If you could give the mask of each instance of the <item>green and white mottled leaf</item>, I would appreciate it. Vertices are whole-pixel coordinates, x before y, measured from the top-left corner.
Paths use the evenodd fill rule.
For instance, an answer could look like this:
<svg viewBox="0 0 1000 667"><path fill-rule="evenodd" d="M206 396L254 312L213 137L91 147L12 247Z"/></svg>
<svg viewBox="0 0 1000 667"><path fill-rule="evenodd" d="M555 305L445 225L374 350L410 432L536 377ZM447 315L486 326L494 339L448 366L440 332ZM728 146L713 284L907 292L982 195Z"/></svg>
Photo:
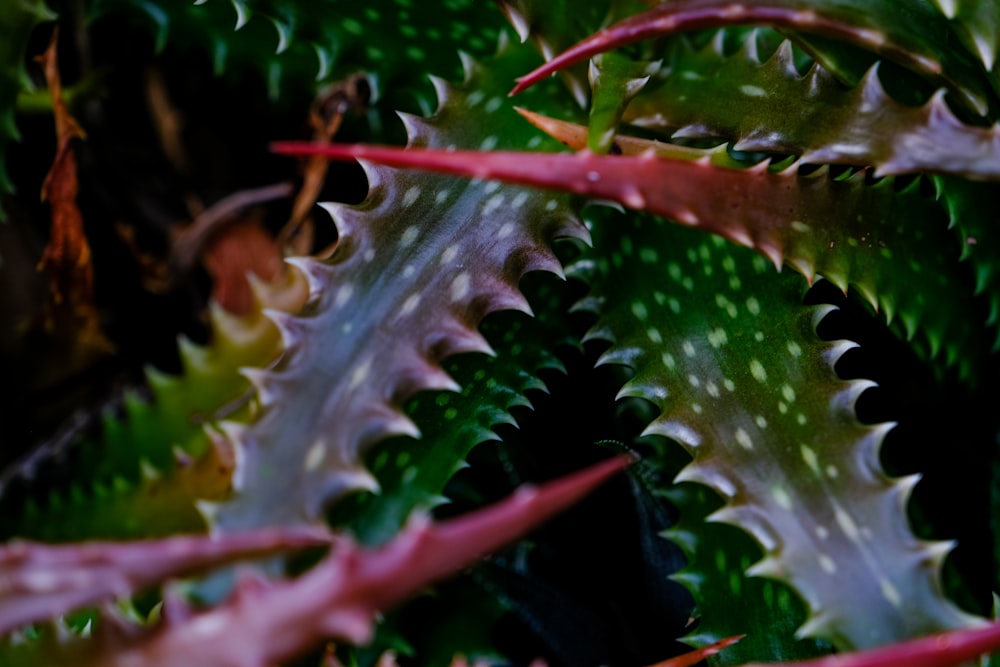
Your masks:
<svg viewBox="0 0 1000 667"><path fill-rule="evenodd" d="M633 219L595 225L594 289L590 302L605 304L603 314L589 336L613 341L602 362L624 364L636 370L619 395L648 399L662 411L646 430L681 442L694 458L676 479L710 486L726 503L709 518L741 527L758 541L766 556L746 572L787 582L805 599L810 614L799 635L827 639L841 649L871 647L946 629L972 626L979 622L946 600L940 588L938 568L950 545L921 542L908 530L905 503L915 479L890 480L880 469L878 446L893 424L864 425L854 416L854 400L872 383L839 381L832 366L853 343L820 341L813 329L830 308L802 306L802 280L796 276L776 274L764 259L716 238L698 239L695 232L653 220Z"/></svg>
<svg viewBox="0 0 1000 667"><path fill-rule="evenodd" d="M526 272L539 269L562 270L549 245L555 237L587 234L566 205L566 199L492 182L474 182L367 166L371 193L361 206L328 206L341 233L337 248L328 260L301 263L313 283L315 300L302 317L274 317L285 336L287 354L276 369L252 373L261 406L260 418L246 426L229 425L229 436L239 449L235 499L218 507L218 525L229 531L244 526L317 521L326 504L358 488L372 488L375 482L361 462L366 451L377 442L397 434L418 435L413 423L402 411L403 403L420 389L460 389L439 365L450 354L489 349L476 327L488 312L527 307L517 283ZM471 146L487 149L500 145L535 146L544 141L513 114L504 92L508 80L533 55L528 47L507 46L486 68L470 62L467 82L456 88L436 80L442 104L430 120L404 117L413 147Z"/></svg>

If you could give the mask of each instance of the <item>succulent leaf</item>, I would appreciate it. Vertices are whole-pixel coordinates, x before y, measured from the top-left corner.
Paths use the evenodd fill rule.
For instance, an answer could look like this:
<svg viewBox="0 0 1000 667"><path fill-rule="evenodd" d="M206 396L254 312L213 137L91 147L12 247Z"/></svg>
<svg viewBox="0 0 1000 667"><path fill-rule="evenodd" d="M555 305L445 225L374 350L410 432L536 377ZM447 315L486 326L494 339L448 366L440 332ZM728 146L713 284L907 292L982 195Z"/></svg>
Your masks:
<svg viewBox="0 0 1000 667"><path fill-rule="evenodd" d="M530 405L525 393L530 389L546 389L537 372L543 369L563 369L553 350L555 346L576 344L566 313L569 306L564 289L551 278L545 282L537 281L528 296L536 318L517 312L493 314L484 321L481 330L495 354L489 355L458 355L445 361L444 368L462 387L461 392L420 393L407 404L406 411L420 429L424 443L405 437L392 439L375 446L367 457L379 486L379 493L359 495L355 511L346 510L351 530L361 542L370 544L384 541L400 530L414 510L428 510L447 501L443 494L445 485L457 471L466 465L465 458L473 446L499 438L493 428L502 423L514 423L511 408Z"/></svg>
<svg viewBox="0 0 1000 667"><path fill-rule="evenodd" d="M247 534L218 537L182 536L147 542L96 542L79 545L51 546L28 542L16 542L0 547L0 570L4 583L4 593L0 600L0 636L26 624L60 616L81 607L132 594L171 578L187 576L242 559L268 556L296 549L329 544L329 538L321 532L308 529L270 529Z"/></svg>
<svg viewBox="0 0 1000 667"><path fill-rule="evenodd" d="M912 339L918 331L927 336L925 353L933 359L943 351L946 365L958 364L964 377L973 373L976 364L966 355L970 349L985 350L981 330L968 319L975 310L957 267L957 252L946 231L945 213L920 194L918 182L898 192L889 179L868 186L863 172L836 178L825 168L809 173L798 170L799 164L740 166L722 149L703 151L619 136L617 143L623 155L601 156L585 151L575 154L526 154L513 152L409 151L367 145L318 147L300 144L281 144L275 148L284 152L320 154L339 159L358 157L390 164L554 188L614 201L631 208L652 212L720 235L742 245L753 247L779 267L785 261L810 280L822 275L843 290L853 286L873 308L883 310L890 321L899 316L906 339ZM525 113L564 142L576 147L584 143L587 130ZM913 282L896 280L900 270L908 272L919 284ZM940 318L941 308L955 308L955 318ZM934 268L926 272L925 261L934 262ZM926 250L915 251L915 243Z"/></svg>
<svg viewBox="0 0 1000 667"><path fill-rule="evenodd" d="M937 172L993 181L1000 177L1000 126L978 127L960 122L945 103L942 89L921 106L911 107L896 101L885 92L877 65L868 70L859 85L847 89L822 66L814 64L804 76L796 69L791 42L785 42L763 63L759 58L755 35L751 34L737 53L726 55L720 38L697 50L684 42L657 83L632 102L623 118L628 123L679 138L719 138L735 141L735 149L799 155L805 163L874 166L880 175Z"/></svg>
<svg viewBox="0 0 1000 667"><path fill-rule="evenodd" d="M909 2L890 0L874 3L849 0L830 2L795 0L779 0L763 3L735 3L728 0L679 0L659 5L643 13L628 18L579 43L530 73L519 78L513 93L517 93L548 75L599 53L640 41L691 30L738 25L763 25L831 38L862 47L901 64L954 91L963 103L980 115L986 115L996 102L996 93L984 72L958 51L941 49L951 31L949 24L936 9L923 0Z"/></svg>
<svg viewBox="0 0 1000 667"><path fill-rule="evenodd" d="M400 408L419 389L460 389L440 367L442 359L457 352L488 350L476 328L484 315L497 310L527 308L517 283L526 272L540 269L562 271L548 244L558 236L586 237L586 230L574 219L563 197L553 197L531 190L369 167L370 197L358 207L330 206L340 233L339 245L329 260L309 262L307 271L323 289L304 317L283 317L278 323L286 334L287 354L277 369L257 374L257 392L264 397L260 418L234 439L240 450L236 498L220 507L219 523L225 530L277 522L315 522L326 504L350 491L373 486L370 473L363 469L361 458L371 445L394 434L418 435L413 424ZM431 120L404 117L412 146L445 149L457 146L527 145L532 137L505 106L504 79L531 54L525 47L508 46L485 68L470 62L467 83L455 88L438 81L440 108ZM482 127L489 127L492 134L482 137Z"/></svg>
<svg viewBox="0 0 1000 667"><path fill-rule="evenodd" d="M945 599L939 587L939 565L946 551L941 544L923 543L910 534L902 508L915 479L890 480L879 468L878 449L891 424L863 426L854 415L854 401L872 383L839 381L831 367L853 343L820 341L812 330L831 308L802 306L802 283L794 276L776 274L763 259L714 237L697 240L693 231L651 220L595 225L594 298L608 305L589 336L613 341L602 362L628 365L637 372L618 395L648 399L662 411L645 432L676 439L694 458L676 479L707 485L727 501L708 520L734 524L751 534L764 550L765 558L752 566L747 574L771 577L790 584L805 599L811 615L798 634L828 639L841 649L872 647L931 632L973 626L978 622Z"/></svg>
<svg viewBox="0 0 1000 667"><path fill-rule="evenodd" d="M825 654L827 645L809 638L796 637L796 631L808 615L803 601L786 584L772 579L747 576L745 571L762 557L760 546L749 536L734 526L705 520L722 505L715 493L699 484L681 483L662 488L664 494L678 509L681 519L664 536L680 546L688 559L687 566L673 577L689 588L697 603L698 627L682 640L693 647L710 646L735 632L746 635L741 642L709 660L712 665L739 665L756 660L789 660Z"/></svg>
<svg viewBox="0 0 1000 667"><path fill-rule="evenodd" d="M5 496L4 533L26 538L56 541L139 538L205 530L205 521L195 506L198 501L220 501L229 495L234 462L232 452L215 425L224 417L248 411L251 383L239 372L243 367L268 365L281 353L282 344L278 330L262 310L288 311L300 309L308 293L305 276L291 268L282 280L271 285L257 281L254 309L246 316L234 317L215 305L210 310L214 339L204 347L181 339L182 374L175 376L147 368L151 396L148 400L129 392L123 403L123 416L105 416L101 435L80 443L79 465L68 488L48 488L48 498L31 498L24 508L11 506L18 499Z"/></svg>
<svg viewBox="0 0 1000 667"><path fill-rule="evenodd" d="M148 628L127 624L106 614L93 638L73 641L62 653L72 656L67 664L105 667L141 664L148 667L187 664L221 667L236 665L268 665L291 659L329 639L365 643L371 639L376 614L414 595L430 583L447 576L476 559L518 537L579 500L630 462L621 456L536 488L524 486L510 497L488 508L434 525L425 519L413 521L404 531L382 547L364 549L345 537L335 541L331 555L297 579L271 583L250 575L242 579L231 597L215 608L199 613L176 597L168 598L159 622Z"/></svg>

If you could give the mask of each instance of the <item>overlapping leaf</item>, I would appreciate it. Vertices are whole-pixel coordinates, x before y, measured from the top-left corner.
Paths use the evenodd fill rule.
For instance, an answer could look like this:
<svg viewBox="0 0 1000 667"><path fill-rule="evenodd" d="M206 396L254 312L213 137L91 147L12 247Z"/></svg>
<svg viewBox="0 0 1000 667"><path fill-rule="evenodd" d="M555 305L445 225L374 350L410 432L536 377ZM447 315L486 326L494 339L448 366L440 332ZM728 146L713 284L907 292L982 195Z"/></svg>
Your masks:
<svg viewBox="0 0 1000 667"><path fill-rule="evenodd" d="M304 302L307 291L303 275L291 269L281 284L258 284L254 311L245 317L235 317L214 306L211 312L214 328L213 341L202 347L181 339L182 375L174 376L148 370L152 396L147 399L131 394L125 396L123 416L106 416L101 435L80 444L79 463L68 488L49 488L47 498L30 497L25 507L11 506L18 500L6 497L4 532L11 535L56 541L145 537L204 530L204 522L195 505L198 500L221 500L230 493L233 456L211 425L225 415L250 412L250 383L238 372L246 365L261 366L272 362L282 350L278 329L262 314L262 308L296 311ZM23 475L33 478L37 471L25 470Z"/></svg>
<svg viewBox="0 0 1000 667"><path fill-rule="evenodd" d="M824 645L811 639L797 637L795 632L808 616L805 605L786 584L769 579L748 576L745 571L762 556L760 548L749 536L733 526L705 520L721 505L716 494L700 485L685 483L671 485L662 491L678 508L681 520L664 536L682 547L688 559L687 567L673 577L690 589L697 603L697 630L683 638L684 642L696 647L707 646L735 634L746 635L740 643L710 659L712 665L739 665L755 660L788 660L824 654Z"/></svg>
<svg viewBox="0 0 1000 667"><path fill-rule="evenodd" d="M677 480L699 482L718 492L726 502L710 519L735 524L756 537L766 556L747 572L788 582L806 601L811 615L799 634L828 639L841 648L874 646L949 628L966 627L977 623L944 598L939 586L939 566L948 545L920 543L907 529L905 503L914 479L890 480L879 469L878 448L890 425L862 426L853 413L854 400L871 383L838 381L831 367L851 344L822 342L812 330L828 310L801 305L802 284L796 276L776 274L763 259L718 239L700 239L691 231L647 219L595 227L595 276L592 302L608 304L590 336L613 341L602 362L626 364L637 372L620 393L650 400L662 411L646 431L675 439L694 456Z"/></svg>
<svg viewBox="0 0 1000 667"><path fill-rule="evenodd" d="M811 280L819 274L843 289L854 287L874 307L882 310L890 321L899 316L906 337L926 336L927 356L936 357L942 350L947 365L957 365L964 376L972 374L977 365L969 351L984 350L982 329L968 318L974 311L971 294L956 271L958 251L947 230L946 214L920 193L918 181L898 192L890 179L867 185L864 172L835 178L825 167L811 173L798 170L799 163L741 168L722 148L707 152L623 137L616 140L622 156L599 156L585 151L577 154L472 153L436 151L404 152L372 146L341 146L318 148L300 145L281 146L289 152L317 152L342 159L357 156L396 165L493 178L565 190L619 202L631 208L653 212L755 248L779 267L785 261ZM526 114L549 132L575 148L584 146L585 128ZM953 316L941 318L942 309L952 309ZM906 281L897 280L902 271L911 278Z"/></svg>
<svg viewBox="0 0 1000 667"><path fill-rule="evenodd" d="M404 401L420 389L458 389L440 367L441 359L458 352L487 350L485 341L476 328L481 318L494 310L524 308L525 302L516 284L525 272L538 269L561 270L548 245L557 236L586 234L561 198L487 182L474 182L369 167L370 191L368 199L358 207L330 206L340 232L338 247L329 260L303 263L313 282L316 301L303 318L274 317L285 334L287 354L278 369L252 373L262 408L260 418L246 428L232 427L229 433L240 451L236 498L220 508L219 523L225 529L282 522L299 523L317 520L325 503L352 490L372 486L371 474L363 469L361 458L371 445L394 434L416 434L413 422L400 411ZM485 68L470 64L469 80L459 89L437 82L442 105L430 121L405 117L412 145L445 148L461 145L489 148L505 143L537 145L510 112L503 91L507 78L532 55L525 47L508 47Z"/></svg>
<svg viewBox="0 0 1000 667"><path fill-rule="evenodd" d="M628 459L616 458L537 488L524 487L507 499L485 509L434 526L425 519L414 522L392 541L377 548L363 549L347 538L336 540L331 555L298 579L271 583L251 576L242 579L233 595L217 607L199 612L175 595L167 597L159 621L147 628L106 613L99 626L87 639L24 645L22 650L11 649L7 664L99 666L199 664L208 667L275 664L293 658L332 639L361 643L370 642L376 615L413 595L428 585L525 533L576 502L626 465ZM204 565L207 559L177 558L177 567ZM130 555L142 554L150 545L132 546Z"/></svg>
<svg viewBox="0 0 1000 667"><path fill-rule="evenodd" d="M445 485L457 470L466 465L464 459L475 445L499 438L492 429L500 424L515 422L510 412L514 406L531 406L525 394L528 389L546 389L536 373L543 369L562 369L561 364L554 353L555 346L575 344L568 318L565 290L552 283L554 279L538 285L529 295L536 318L519 313L497 313L483 322L482 331L495 352L495 356L463 355L445 361L444 368L462 386L461 393L445 392L419 394L407 404L407 413L419 427L425 443L407 437L397 438L376 445L368 456L371 470L380 485L378 494L358 496L358 508L339 511L350 516L349 526L362 542L373 543L384 541L400 529L414 510L428 509L447 501L442 495Z"/></svg>
<svg viewBox="0 0 1000 667"><path fill-rule="evenodd" d="M763 63L758 55L756 35L751 34L737 53L727 56L723 51L723 32L699 51L683 43L660 80L631 104L625 116L626 122L681 138L709 137L735 141L738 150L801 155L804 162L874 166L879 174L943 172L980 179L1000 179L1000 131L995 127L976 127L960 122L945 103L942 89L922 106L912 107L897 102L886 93L876 67L871 68L857 87L846 88L822 67L815 64L804 76L797 72L790 43L786 42Z"/></svg>
<svg viewBox="0 0 1000 667"><path fill-rule="evenodd" d="M739 25L763 25L805 33L856 45L893 60L954 91L961 102L980 115L987 115L997 104L996 90L983 69L967 54L957 50L944 48L951 34L951 27L941 14L925 0L890 0L874 3L851 0L824 2L816 0L776 0L772 2L744 3L721 0L677 0L664 3L603 30L555 57L541 67L520 78L514 92L522 90L548 75L602 52L640 41L698 29Z"/></svg>

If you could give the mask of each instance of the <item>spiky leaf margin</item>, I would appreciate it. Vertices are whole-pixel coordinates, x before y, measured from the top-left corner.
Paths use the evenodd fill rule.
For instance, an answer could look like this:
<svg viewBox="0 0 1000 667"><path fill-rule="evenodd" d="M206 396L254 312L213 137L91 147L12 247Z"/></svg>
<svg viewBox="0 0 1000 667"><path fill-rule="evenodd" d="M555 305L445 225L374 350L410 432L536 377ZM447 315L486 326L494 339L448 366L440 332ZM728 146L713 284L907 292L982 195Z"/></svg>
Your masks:
<svg viewBox="0 0 1000 667"><path fill-rule="evenodd" d="M940 90L921 106L907 106L890 97L883 86L877 65L870 68L856 87L846 88L818 63L801 76L796 68L791 42L785 42L762 63L755 33L749 34L738 53L725 54L721 30L711 42L697 50L683 41L654 85L632 102L624 117L626 122L678 139L710 138L734 141L736 150L798 155L806 163L875 166L877 174L945 173L983 180L1000 179L1000 130L998 126L976 127L960 122L944 100L945 90Z"/></svg>
<svg viewBox="0 0 1000 667"><path fill-rule="evenodd" d="M251 373L262 409L259 420L245 427L230 424L228 433L239 452L235 499L219 507L218 525L226 530L273 523L305 523L318 520L326 503L353 490L374 486L360 459L372 444L395 434L418 435L414 425L400 410L405 400L420 389L459 389L441 368L440 361L453 353L489 350L476 326L488 312L527 307L517 283L526 272L541 269L562 272L549 244L558 236L587 236L562 196L550 197L528 189L508 188L494 182L471 182L367 166L371 189L367 201L356 207L327 205L338 226L340 241L330 260L301 262L312 283L314 300L303 317L274 316L285 337L287 353L278 369ZM539 145L541 135L529 136L506 108L505 81L532 56L529 49L507 45L485 68L467 59L467 81L457 89L435 79L442 104L429 121L404 115L412 147L452 148L456 146Z"/></svg>
<svg viewBox="0 0 1000 667"><path fill-rule="evenodd" d="M595 288L587 303L608 304L590 336L613 341L601 362L625 364L637 372L619 394L647 399L662 411L645 432L666 436L684 445L694 458L676 479L701 483L718 492L727 503L709 519L737 525L760 542L766 557L747 571L790 584L806 600L811 615L798 634L828 639L841 649L872 647L932 632L980 623L946 600L940 588L939 567L949 545L920 543L907 528L905 502L915 479L889 480L880 469L877 449L891 425L863 426L854 415L854 401L872 383L839 381L832 366L853 343L820 341L812 330L831 308L807 308L801 305L802 286L796 277L776 274L764 260L719 239L700 239L691 232L650 219L595 227Z"/></svg>

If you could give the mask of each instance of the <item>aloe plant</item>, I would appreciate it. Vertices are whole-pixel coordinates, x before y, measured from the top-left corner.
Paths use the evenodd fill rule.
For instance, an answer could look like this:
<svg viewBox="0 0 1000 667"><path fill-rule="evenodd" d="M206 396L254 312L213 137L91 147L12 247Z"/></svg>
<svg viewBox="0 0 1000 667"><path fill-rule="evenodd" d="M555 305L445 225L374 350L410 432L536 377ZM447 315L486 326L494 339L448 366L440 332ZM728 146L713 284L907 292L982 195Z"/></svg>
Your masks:
<svg viewBox="0 0 1000 667"><path fill-rule="evenodd" d="M258 665L293 660L381 664L394 652L409 664L445 664L459 653L506 665L541 657L555 664L844 664L962 664L997 646L991 603L1000 583L995 555L1000 261L997 233L1000 4L989 2L898 1L538 0L388 2L53 0L9 3L2 17L0 171L6 226L1 229L5 441L0 496L10 592L0 592L0 619L11 636L0 652L12 664L174 664ZM496 510L450 523L428 529L420 516L452 517L486 504L522 482L555 476L605 457L609 448L640 456L623 482L429 595L404 601L467 560L514 538L609 474L616 462ZM342 533L329 557L275 555L327 542L326 528ZM58 25L42 71L31 63ZM174 578L211 569L216 575L179 585ZM222 566L248 556L268 558L232 570ZM137 556L156 570L139 577ZM111 574L95 585L95 562Z"/></svg>

